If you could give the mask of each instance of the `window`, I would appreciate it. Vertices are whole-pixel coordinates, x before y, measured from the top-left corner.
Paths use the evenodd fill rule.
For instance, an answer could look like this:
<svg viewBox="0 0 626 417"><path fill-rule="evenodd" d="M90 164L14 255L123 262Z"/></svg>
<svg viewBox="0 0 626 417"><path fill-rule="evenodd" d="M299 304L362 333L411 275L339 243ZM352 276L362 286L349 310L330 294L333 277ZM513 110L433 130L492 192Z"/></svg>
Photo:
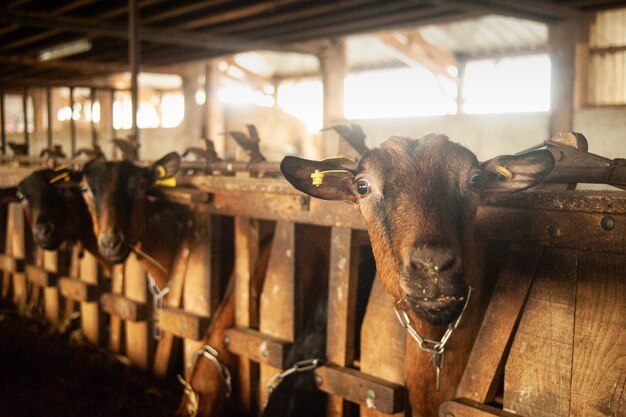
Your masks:
<svg viewBox="0 0 626 417"><path fill-rule="evenodd" d="M548 111L550 106L550 58L545 54L531 56L469 61L466 65L461 108L462 112L471 114L490 113Z"/></svg>
<svg viewBox="0 0 626 417"><path fill-rule="evenodd" d="M310 132L318 132L323 126L323 89L321 81L317 80L305 80L301 81L291 81L281 83L278 88L277 106L285 112L298 118L304 122Z"/></svg>

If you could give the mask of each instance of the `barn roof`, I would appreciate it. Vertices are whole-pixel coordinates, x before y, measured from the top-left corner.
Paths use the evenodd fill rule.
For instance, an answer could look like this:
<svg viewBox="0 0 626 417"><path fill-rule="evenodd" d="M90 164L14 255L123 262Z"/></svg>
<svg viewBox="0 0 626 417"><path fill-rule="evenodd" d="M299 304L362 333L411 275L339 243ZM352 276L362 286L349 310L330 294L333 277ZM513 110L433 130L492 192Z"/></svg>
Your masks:
<svg viewBox="0 0 626 417"><path fill-rule="evenodd" d="M546 31L531 25L535 22L549 23L583 16L585 12L626 5L626 0L541 0L529 2L514 0L466 0L462 1L414 0L265 0L259 1L237 0L138 0L141 29L141 70L153 71L166 66L253 50L310 53L319 48L318 40L379 31L424 26L423 36L434 44L456 53L479 53L489 49L524 47L545 44ZM11 87L22 85L69 85L89 81L99 76L128 70L129 4L128 0L13 0L1 2L0 12L0 86ZM364 37L348 40L356 44L354 51L377 47L375 39ZM487 23L482 31L468 37L462 26L478 22ZM61 59L53 56L60 45L80 51ZM378 49L379 53L360 54L372 60L383 60L386 53ZM491 16L495 14L533 21L528 23ZM53 59L41 60L47 52Z"/></svg>

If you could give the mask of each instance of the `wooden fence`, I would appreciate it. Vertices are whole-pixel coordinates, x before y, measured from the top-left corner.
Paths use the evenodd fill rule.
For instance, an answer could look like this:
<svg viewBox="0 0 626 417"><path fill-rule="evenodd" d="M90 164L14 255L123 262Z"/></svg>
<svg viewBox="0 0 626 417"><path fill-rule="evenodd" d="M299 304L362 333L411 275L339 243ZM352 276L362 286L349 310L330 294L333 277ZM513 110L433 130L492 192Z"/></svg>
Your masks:
<svg viewBox="0 0 626 417"><path fill-rule="evenodd" d="M319 388L329 394L328 416L361 415L406 415L403 361L406 335L394 316L391 299L375 278L362 322L357 319L358 266L367 240L361 216L348 204L311 199L297 192L282 179L196 175L181 179L194 190L173 189L167 193L169 199L192 205L202 233L197 243L181 251L183 257L173 273L170 300L160 312L158 325L165 335L157 345L151 337L152 309L144 272L132 256L125 265L114 268L110 282L89 254L80 259L74 250L70 270L61 273L54 253L35 250L26 235L21 207L15 203L8 207L5 252L0 258L3 275L3 297L10 296L24 310L35 303L34 292L42 292L46 320L59 323L73 310L67 299L80 303L82 328L88 340L128 356L133 365L169 376L171 337L184 339L185 359L174 364L174 370L189 372L185 365L199 348L231 263L236 279L236 327L227 331L228 348L240 357L242 397L251 410L261 407L267 395L266 383L272 375L284 368L285 359L304 318L298 306L302 301L296 267L298 223L330 229L329 272L329 302L327 355L329 363L315 370ZM478 211L477 230L482 239L508 249L502 258L488 260L498 280L457 394L459 399L442 404L441 416L509 416L624 415L626 408L623 392L626 372L626 225L626 195L622 192L537 191L485 199ZM256 295L251 280L266 225L275 231L263 292ZM110 317L109 332L104 332L104 314Z"/></svg>

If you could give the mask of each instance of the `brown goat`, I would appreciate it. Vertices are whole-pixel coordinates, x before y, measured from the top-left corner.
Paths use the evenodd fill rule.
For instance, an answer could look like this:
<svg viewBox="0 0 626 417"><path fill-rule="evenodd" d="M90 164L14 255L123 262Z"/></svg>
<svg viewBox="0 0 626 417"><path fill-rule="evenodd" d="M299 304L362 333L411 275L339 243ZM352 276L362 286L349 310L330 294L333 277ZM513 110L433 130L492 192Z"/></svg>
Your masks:
<svg viewBox="0 0 626 417"><path fill-rule="evenodd" d="M370 236L378 270L385 288L411 320L417 333L427 339L438 341L466 307L464 320L445 346L445 365L440 370L441 385L437 387L437 373L433 368L433 359L442 360L444 355L421 350L419 344L409 336L406 357L406 383L413 415L425 417L436 416L439 405L446 400L453 398L455 389L461 377L488 299L488 293L483 276L473 268L475 244L472 234L474 221L481 192L513 192L523 190L542 182L552 170L555 161L549 151L541 150L515 156L500 156L481 164L472 152L442 135L432 134L416 140L392 136L378 148L367 151L356 165L340 159L316 162L288 156L282 162L281 169L287 180L296 188L314 197L331 200L342 200L356 205L363 216ZM474 290L470 299L468 292L470 287ZM426 347L431 347L436 343L426 343Z"/></svg>

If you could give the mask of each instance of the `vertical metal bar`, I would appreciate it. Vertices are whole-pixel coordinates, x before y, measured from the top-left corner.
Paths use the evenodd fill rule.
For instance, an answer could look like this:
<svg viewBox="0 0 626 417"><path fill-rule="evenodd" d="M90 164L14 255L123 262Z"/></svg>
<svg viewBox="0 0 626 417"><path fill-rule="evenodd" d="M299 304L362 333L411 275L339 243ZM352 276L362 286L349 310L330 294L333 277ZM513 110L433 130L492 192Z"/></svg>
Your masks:
<svg viewBox="0 0 626 417"><path fill-rule="evenodd" d="M4 90L0 90L0 108L1 118L0 125L1 145L2 155L6 155L7 150L6 135L6 124L5 101L5 97Z"/></svg>
<svg viewBox="0 0 626 417"><path fill-rule="evenodd" d="M91 88L90 91L90 96L91 104L90 108L91 122L92 143L92 147L95 149L98 143L98 133L96 127L96 125L94 119L94 109L96 98L96 93L97 89Z"/></svg>
<svg viewBox="0 0 626 417"><path fill-rule="evenodd" d="M71 112L70 123L71 155L73 156L77 153L76 132L76 126L74 118L74 106L75 102L74 93L74 87L69 87L69 96Z"/></svg>
<svg viewBox="0 0 626 417"><path fill-rule="evenodd" d="M29 153L30 151L30 138L28 130L28 88L24 86L23 95L23 106L24 128L24 142L28 150Z"/></svg>
<svg viewBox="0 0 626 417"><path fill-rule="evenodd" d="M52 99L52 89L47 87L46 92L47 128L47 148L52 152L53 144L53 132Z"/></svg>
<svg viewBox="0 0 626 417"><path fill-rule="evenodd" d="M141 58L140 39L140 24L139 17L138 0L129 0L129 16L128 21L129 43L129 61L131 68L131 91L133 140L139 145L140 137L140 133L137 122L138 102L138 76Z"/></svg>

